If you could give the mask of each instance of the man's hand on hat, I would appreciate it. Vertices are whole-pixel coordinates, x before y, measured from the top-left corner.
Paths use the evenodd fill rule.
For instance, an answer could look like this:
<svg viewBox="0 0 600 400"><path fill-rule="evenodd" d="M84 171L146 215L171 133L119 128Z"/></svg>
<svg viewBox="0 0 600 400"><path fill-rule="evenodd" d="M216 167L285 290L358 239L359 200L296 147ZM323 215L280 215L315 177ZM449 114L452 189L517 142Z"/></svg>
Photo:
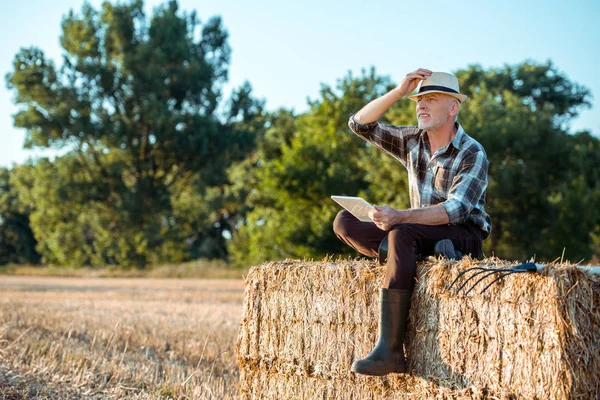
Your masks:
<svg viewBox="0 0 600 400"><path fill-rule="evenodd" d="M401 222L401 211L395 209L388 206L379 206L375 205L373 210L369 211L369 216L374 222L376 226L380 229L385 231L389 231L393 226Z"/></svg>
<svg viewBox="0 0 600 400"><path fill-rule="evenodd" d="M432 74L432 71L423 68L419 68L419 69L409 73L405 76L401 83L396 88L398 91L400 96L403 97L410 93L414 91L418 85L420 81L425 79Z"/></svg>

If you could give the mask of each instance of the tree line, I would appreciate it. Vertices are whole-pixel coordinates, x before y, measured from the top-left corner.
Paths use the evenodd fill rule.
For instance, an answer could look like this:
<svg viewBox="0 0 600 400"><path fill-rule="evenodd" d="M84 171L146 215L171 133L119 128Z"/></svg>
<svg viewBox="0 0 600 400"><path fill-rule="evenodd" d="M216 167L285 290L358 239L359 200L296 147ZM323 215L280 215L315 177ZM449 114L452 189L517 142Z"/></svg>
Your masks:
<svg viewBox="0 0 600 400"><path fill-rule="evenodd" d="M377 74L374 68L341 77L334 86L323 85L317 98L309 101L309 110L300 114L288 109L266 110L264 101L254 96L249 82L224 95L231 52L227 32L220 18L214 17L201 24L196 12L181 12L176 1L168 2L147 17L141 0L115 5L105 2L98 10L86 3L78 14L72 11L63 18L60 42L64 51L60 68L37 47L23 48L14 57L13 70L6 75L6 86L13 91L19 110L14 116L14 126L26 130L25 147L64 149L64 154L52 160L45 158L0 170L0 264L15 263L49 264L72 267L113 265L122 268L142 268L154 264L218 257L241 267L284 257L309 258L351 253L334 235L330 226L339 208L328 198L332 194L360 195L374 203L408 208L407 174L401 164L349 133L348 116L396 85L389 77ZM569 124L583 108L590 106L590 91L572 81L551 62L528 62L485 69L476 64L455 72L468 99L461 107L459 121L468 133L484 145L490 162L487 208L494 222L491 236L485 243L485 254L510 259L552 260L563 255L574 262L600 257L600 140L589 131L570 132ZM414 103L403 98L388 111L385 122L401 125L415 125Z"/></svg>

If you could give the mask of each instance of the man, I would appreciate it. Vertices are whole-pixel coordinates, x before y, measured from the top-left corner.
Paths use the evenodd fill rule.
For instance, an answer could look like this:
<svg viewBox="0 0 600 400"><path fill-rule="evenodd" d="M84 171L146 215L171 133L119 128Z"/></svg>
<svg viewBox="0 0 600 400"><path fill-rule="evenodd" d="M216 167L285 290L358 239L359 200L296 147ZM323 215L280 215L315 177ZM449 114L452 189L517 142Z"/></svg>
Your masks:
<svg viewBox="0 0 600 400"><path fill-rule="evenodd" d="M491 233L491 220L484 210L487 182L488 161L483 146L466 134L457 121L460 105L468 97L460 93L458 79L451 74L419 69L408 74L399 85L388 93L372 101L349 119L349 126L354 133L398 159L408 169L411 210L399 210L386 206L376 206L370 216L374 222L361 222L346 211L339 212L334 222L334 231L341 240L364 255L375 257L386 243L388 249L385 280L380 295L379 339L373 351L363 359L354 362L351 370L356 373L379 376L394 372L400 373L407 372L403 346L410 299L414 282L418 256L440 254L454 259L465 253L480 258L483 240ZM377 121L393 103L416 89L417 93L409 98L416 102L417 126L395 126L383 124Z"/></svg>

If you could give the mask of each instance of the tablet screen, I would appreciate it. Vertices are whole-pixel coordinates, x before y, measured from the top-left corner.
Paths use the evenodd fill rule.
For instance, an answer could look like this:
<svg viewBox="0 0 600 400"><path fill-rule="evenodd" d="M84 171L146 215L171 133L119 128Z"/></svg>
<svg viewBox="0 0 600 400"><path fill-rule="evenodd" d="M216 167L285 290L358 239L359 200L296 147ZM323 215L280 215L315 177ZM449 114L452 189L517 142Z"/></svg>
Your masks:
<svg viewBox="0 0 600 400"><path fill-rule="evenodd" d="M330 197L353 215L358 219L363 222L373 222L368 215L369 211L373 209L373 206L363 199L359 197L345 196L332 196Z"/></svg>

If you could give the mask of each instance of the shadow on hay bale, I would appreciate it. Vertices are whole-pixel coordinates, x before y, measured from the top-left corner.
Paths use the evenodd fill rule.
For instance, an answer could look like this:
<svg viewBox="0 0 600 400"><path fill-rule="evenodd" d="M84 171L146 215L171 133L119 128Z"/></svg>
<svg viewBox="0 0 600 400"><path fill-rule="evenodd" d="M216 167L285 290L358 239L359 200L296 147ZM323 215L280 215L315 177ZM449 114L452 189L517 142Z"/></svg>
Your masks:
<svg viewBox="0 0 600 400"><path fill-rule="evenodd" d="M496 267L508 267L509 263L492 258L482 262L465 259L460 262L435 261L418 265L418 282L413 293L406 347L410 375L393 374L382 378L354 375L349 371L352 361L367 354L377 339L377 295L385 270L371 261L332 261L314 262L296 261L272 262L251 269L247 277L243 314L237 348L241 377L241 394L243 399L304 398L331 399L427 398L470 399L504 398L546 399L597 398L600 392L598 373L600 366L600 287L595 278L569 265L552 266L542 274L518 274L497 283L482 295L473 291L467 296L458 296L444 289L462 271L477 264Z"/></svg>

